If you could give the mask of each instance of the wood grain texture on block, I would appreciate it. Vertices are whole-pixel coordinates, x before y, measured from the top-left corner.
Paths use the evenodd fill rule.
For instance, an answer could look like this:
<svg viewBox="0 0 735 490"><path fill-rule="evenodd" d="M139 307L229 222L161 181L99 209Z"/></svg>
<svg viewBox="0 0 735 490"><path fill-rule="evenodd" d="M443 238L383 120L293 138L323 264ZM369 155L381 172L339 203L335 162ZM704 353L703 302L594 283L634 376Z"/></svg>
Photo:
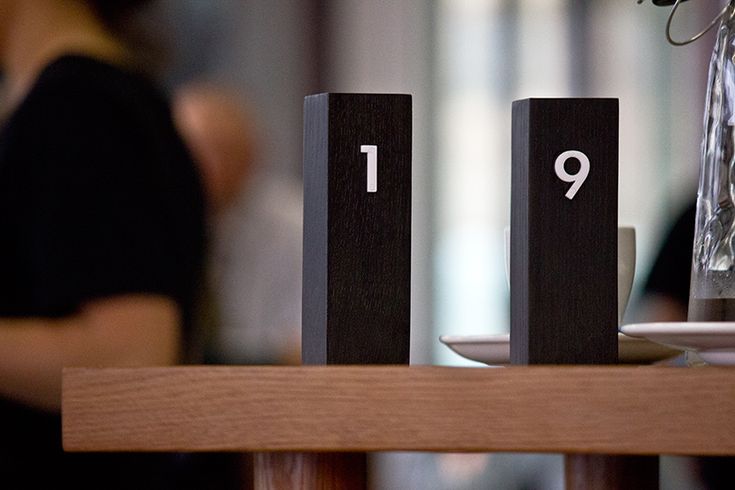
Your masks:
<svg viewBox="0 0 735 490"><path fill-rule="evenodd" d="M735 454L735 369L709 367L698 369L647 367L532 366L497 369L393 366L310 366L302 367L188 367L124 369L65 369L63 384L63 430L65 450L76 451L496 451L631 454Z"/></svg>
<svg viewBox="0 0 735 490"><path fill-rule="evenodd" d="M410 331L411 191L411 133L412 115L411 96L394 94L319 94L307 97L304 106L304 218L302 359L305 364L407 364L409 359Z"/></svg>
<svg viewBox="0 0 735 490"><path fill-rule="evenodd" d="M510 266L511 306L511 359L514 364L613 364L617 362L617 226L618 188L618 99L526 99L513 102L512 115L511 262Z"/></svg>

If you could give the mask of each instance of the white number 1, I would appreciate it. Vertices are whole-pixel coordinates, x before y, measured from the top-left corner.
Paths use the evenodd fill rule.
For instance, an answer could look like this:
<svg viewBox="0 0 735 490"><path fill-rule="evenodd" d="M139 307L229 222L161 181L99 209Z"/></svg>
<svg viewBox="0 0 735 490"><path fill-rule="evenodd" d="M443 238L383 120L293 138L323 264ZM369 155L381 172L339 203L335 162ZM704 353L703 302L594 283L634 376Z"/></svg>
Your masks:
<svg viewBox="0 0 735 490"><path fill-rule="evenodd" d="M362 153L367 153L367 192L372 193L377 192L377 145L361 145L360 149Z"/></svg>
<svg viewBox="0 0 735 490"><path fill-rule="evenodd" d="M590 168L590 162L588 157L582 152L574 150L569 150L560 154L555 161L555 171L558 178L565 182L571 182L573 183L564 196L572 200L588 176ZM571 158L576 158L580 164L579 171L575 174L569 174L565 168L565 162Z"/></svg>

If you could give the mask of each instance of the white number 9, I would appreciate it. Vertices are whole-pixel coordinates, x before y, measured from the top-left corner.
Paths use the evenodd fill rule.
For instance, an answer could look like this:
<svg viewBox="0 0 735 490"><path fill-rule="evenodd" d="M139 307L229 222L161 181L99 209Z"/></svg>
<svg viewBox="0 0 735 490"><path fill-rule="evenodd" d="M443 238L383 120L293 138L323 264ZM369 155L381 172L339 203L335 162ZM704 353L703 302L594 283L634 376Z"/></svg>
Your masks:
<svg viewBox="0 0 735 490"><path fill-rule="evenodd" d="M588 176L590 168L590 162L588 157L582 152L575 150L569 150L560 154L555 161L555 171L558 178L563 181L573 183L564 196L572 200ZM580 170L575 174L569 174L565 168L565 164L570 158L574 158L578 160L580 164Z"/></svg>

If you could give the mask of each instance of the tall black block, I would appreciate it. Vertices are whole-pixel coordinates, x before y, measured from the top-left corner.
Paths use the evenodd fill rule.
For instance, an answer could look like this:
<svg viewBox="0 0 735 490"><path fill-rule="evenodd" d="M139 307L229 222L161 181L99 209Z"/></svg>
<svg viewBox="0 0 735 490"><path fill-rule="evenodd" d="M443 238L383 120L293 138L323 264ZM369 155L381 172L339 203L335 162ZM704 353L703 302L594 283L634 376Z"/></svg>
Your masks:
<svg viewBox="0 0 735 490"><path fill-rule="evenodd" d="M306 364L404 364L409 362L410 328L411 178L411 140L412 108L410 95L365 94L320 94L306 97L304 108L304 223L302 345L302 361Z"/></svg>
<svg viewBox="0 0 735 490"><path fill-rule="evenodd" d="M514 102L512 108L511 271L511 361L516 364L611 364L617 362L617 266L618 150L618 99L527 99Z"/></svg>

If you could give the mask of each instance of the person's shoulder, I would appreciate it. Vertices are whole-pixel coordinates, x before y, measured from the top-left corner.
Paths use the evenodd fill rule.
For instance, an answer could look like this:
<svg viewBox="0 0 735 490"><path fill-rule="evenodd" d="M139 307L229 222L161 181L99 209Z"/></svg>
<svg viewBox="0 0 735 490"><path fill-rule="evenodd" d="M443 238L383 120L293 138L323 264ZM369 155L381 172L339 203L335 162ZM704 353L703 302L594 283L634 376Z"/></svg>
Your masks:
<svg viewBox="0 0 735 490"><path fill-rule="evenodd" d="M133 66L114 63L97 58L81 55L68 54L57 58L46 66L37 78L36 87L39 91L50 89L61 89L76 90L83 89L90 90L91 94L105 93L113 95L123 92L151 92L151 95L158 95L149 77L145 76L141 70L137 70Z"/></svg>
<svg viewBox="0 0 735 490"><path fill-rule="evenodd" d="M69 117L76 121L84 121L85 116L98 116L107 120L129 116L134 118L156 110L167 111L167 104L164 97L149 79L136 71L93 58L80 55L65 55L46 65L18 110L33 115L43 114L43 119L52 123L59 118L64 124Z"/></svg>
<svg viewBox="0 0 735 490"><path fill-rule="evenodd" d="M39 76L33 87L11 117L6 128L6 152L21 156L26 161L32 162L34 168L52 176L64 169L73 169L77 172L95 173L109 170L173 166L193 166L174 128L167 102L154 86L143 77L119 67L85 57L65 56L48 65Z"/></svg>

